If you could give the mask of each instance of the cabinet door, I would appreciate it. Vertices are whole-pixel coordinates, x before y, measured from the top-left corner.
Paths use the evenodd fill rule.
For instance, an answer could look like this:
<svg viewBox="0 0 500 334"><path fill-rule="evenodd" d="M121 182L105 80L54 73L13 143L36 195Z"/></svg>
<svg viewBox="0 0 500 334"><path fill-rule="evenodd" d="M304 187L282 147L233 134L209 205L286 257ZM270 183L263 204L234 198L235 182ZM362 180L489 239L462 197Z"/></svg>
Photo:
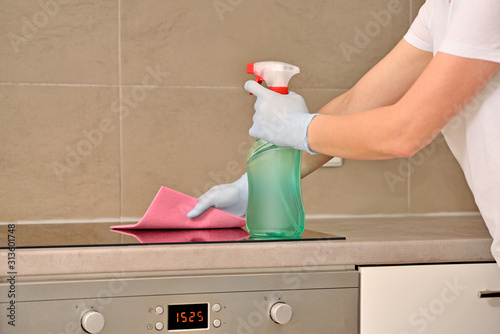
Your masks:
<svg viewBox="0 0 500 334"><path fill-rule="evenodd" d="M500 291L500 267L495 263L475 263L471 264L391 266L360 267L361 280L360 295L360 326L361 334L416 334L420 333L431 334L500 334L500 298L478 298L478 292L487 290L494 291Z"/></svg>

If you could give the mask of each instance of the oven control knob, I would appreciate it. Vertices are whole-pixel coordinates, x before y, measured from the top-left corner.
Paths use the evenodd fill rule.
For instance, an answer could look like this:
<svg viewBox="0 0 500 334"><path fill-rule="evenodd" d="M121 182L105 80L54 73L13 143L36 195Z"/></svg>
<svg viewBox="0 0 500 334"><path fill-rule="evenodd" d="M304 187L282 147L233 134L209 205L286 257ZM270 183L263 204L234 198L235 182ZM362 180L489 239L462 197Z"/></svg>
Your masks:
<svg viewBox="0 0 500 334"><path fill-rule="evenodd" d="M96 334L100 332L104 328L105 322L104 316L100 313L96 311L87 311L83 316L81 320L81 325L83 329L87 332L92 334Z"/></svg>
<svg viewBox="0 0 500 334"><path fill-rule="evenodd" d="M272 306L270 310L270 316L273 321L279 324L284 324L288 323L291 319L293 314L291 306L287 304L282 302L278 302L273 305Z"/></svg>

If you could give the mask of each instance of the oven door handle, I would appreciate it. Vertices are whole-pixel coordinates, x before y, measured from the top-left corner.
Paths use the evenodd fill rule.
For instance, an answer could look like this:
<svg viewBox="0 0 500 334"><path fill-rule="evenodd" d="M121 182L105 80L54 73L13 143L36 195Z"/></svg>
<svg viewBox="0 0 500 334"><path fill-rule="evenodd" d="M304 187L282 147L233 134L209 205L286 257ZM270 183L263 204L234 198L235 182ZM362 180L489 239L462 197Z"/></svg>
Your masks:
<svg viewBox="0 0 500 334"><path fill-rule="evenodd" d="M479 291L478 294L478 298L500 298L500 291L490 291L486 290L484 291Z"/></svg>

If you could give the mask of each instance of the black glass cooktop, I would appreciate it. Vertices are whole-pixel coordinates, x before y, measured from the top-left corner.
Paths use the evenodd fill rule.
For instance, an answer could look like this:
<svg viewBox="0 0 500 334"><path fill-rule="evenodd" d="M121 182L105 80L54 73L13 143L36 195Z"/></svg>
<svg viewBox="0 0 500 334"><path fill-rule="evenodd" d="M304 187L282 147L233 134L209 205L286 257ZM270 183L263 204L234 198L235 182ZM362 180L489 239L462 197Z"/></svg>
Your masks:
<svg viewBox="0 0 500 334"><path fill-rule="evenodd" d="M177 244L192 243L265 242L308 241L345 240L345 237L327 234L306 229L301 236L293 237L268 237L262 238L250 236L244 228L192 230L116 230L109 227L117 225L117 223L38 223L34 224L22 223L15 223L7 225L0 225L0 249L8 249L8 241L14 237L16 248L42 248L67 247L127 246L161 244Z"/></svg>

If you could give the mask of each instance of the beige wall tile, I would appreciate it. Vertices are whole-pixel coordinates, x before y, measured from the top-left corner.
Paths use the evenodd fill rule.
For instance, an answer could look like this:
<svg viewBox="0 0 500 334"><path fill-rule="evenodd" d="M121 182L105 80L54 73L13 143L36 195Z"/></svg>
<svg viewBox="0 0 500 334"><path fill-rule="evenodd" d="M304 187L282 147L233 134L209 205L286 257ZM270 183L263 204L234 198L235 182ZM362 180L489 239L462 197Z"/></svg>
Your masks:
<svg viewBox="0 0 500 334"><path fill-rule="evenodd" d="M119 144L118 115L111 110L110 106L118 97L118 88L32 86L28 85L0 85L0 100L2 104L0 112L0 185L0 221L77 218L119 217Z"/></svg>
<svg viewBox="0 0 500 334"><path fill-rule="evenodd" d="M442 135L439 135L433 142L410 159L410 207L412 213L441 212L459 212L478 211L472 194L467 184L461 168L449 149Z"/></svg>
<svg viewBox="0 0 500 334"><path fill-rule="evenodd" d="M0 14L0 82L54 83L118 84L118 9L116 0L41 0L24 0L22 1L10 1L2 6Z"/></svg>
<svg viewBox="0 0 500 334"><path fill-rule="evenodd" d="M163 85L218 86L239 86L250 77L245 73L245 63L266 60L279 60L289 62L301 67L303 72L301 81L292 83L292 87L305 88L348 88L391 49L401 38L408 28L410 7L407 0L342 1L338 0L327 1L323 0L305 1L300 0L280 1L261 0L240 2L187 0L183 1L131 0L122 3L122 34L123 82L127 84L142 84L142 75L144 67L157 65L173 74Z"/></svg>

